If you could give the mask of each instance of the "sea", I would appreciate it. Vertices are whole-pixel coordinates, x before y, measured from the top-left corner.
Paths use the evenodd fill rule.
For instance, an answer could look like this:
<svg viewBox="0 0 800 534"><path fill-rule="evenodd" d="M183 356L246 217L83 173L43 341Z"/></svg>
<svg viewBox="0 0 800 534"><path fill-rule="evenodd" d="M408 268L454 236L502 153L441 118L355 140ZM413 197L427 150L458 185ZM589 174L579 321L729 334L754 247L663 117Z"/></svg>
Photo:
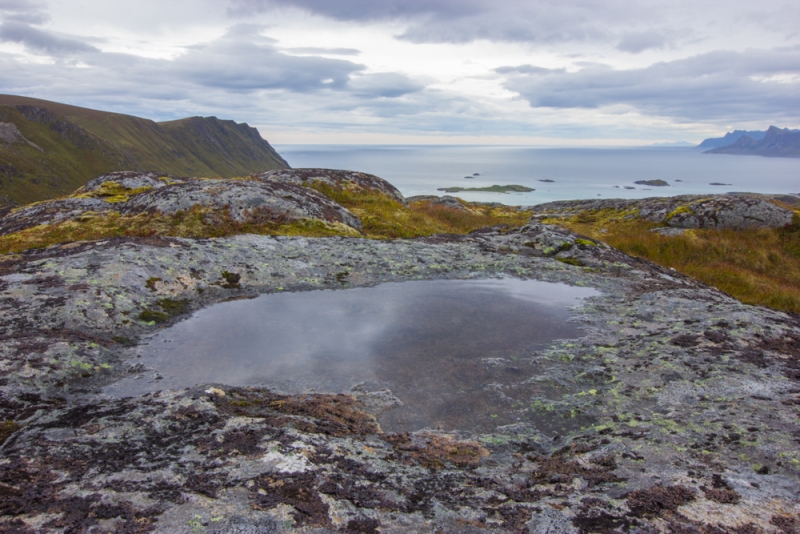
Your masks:
<svg viewBox="0 0 800 534"><path fill-rule="evenodd" d="M557 200L612 198L642 198L658 196L744 192L775 194L800 194L800 158L783 158L710 154L694 148L539 148L504 146L386 145L287 145L273 146L292 167L343 169L370 173L388 180L406 196L447 194L440 188L453 187L480 187L516 184L535 189L527 193L460 192L451 194L469 201L488 202L527 206ZM669 186L657 187L635 184L644 180L664 180Z"/></svg>

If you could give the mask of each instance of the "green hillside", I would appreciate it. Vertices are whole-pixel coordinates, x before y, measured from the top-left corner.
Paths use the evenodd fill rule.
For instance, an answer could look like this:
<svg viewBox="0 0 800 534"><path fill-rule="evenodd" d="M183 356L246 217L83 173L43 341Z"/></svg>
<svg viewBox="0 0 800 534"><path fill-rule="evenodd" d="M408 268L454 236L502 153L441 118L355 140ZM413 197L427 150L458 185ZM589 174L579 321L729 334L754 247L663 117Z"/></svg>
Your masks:
<svg viewBox="0 0 800 534"><path fill-rule="evenodd" d="M162 123L127 115L106 112L13 95L0 95L0 204L23 203L50 198L70 192L100 174L116 170L154 170L181 176L232 177L277 168L289 168L287 164L259 134L256 129L233 121L196 117Z"/></svg>

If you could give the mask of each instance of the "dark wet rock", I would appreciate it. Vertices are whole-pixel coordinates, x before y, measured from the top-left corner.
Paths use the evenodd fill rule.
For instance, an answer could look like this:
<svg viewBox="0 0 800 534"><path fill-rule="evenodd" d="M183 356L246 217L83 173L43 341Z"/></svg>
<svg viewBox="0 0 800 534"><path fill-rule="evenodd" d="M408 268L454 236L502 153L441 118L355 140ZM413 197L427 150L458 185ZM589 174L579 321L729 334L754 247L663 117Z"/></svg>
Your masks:
<svg viewBox="0 0 800 534"><path fill-rule="evenodd" d="M533 223L518 229L492 228L476 233L391 241L242 235L217 239L119 238L49 247L5 258L0 265L0 420L3 441L0 462L0 532L348 532L723 532L796 530L799 492L800 322L785 313L744 304L703 284L555 226ZM193 311L222 301L272 292L354 288L407 280L480 278L506 276L595 287L602 293L573 311L583 336L534 349L524 360L496 366L536 366L530 402L506 407L524 420L480 434L429 429L413 433L384 433L375 415L395 406L391 391L364 386L347 394L285 395L275 391L211 384L128 399L108 397L99 388L123 377L156 378L156 371L138 364L136 343Z"/></svg>
<svg viewBox="0 0 800 534"><path fill-rule="evenodd" d="M247 179L201 179L179 178L152 173L123 171L104 175L94 179L70 197L37 203L13 210L0 220L0 234L8 234L35 226L90 217L105 213L120 213L125 215L152 214L172 215L179 211L187 211L198 208L221 212L235 222L256 222L270 220L290 221L308 218L333 223L341 223L357 230L361 229L360 219L338 204L315 190L292 183L275 180Z"/></svg>
<svg viewBox="0 0 800 534"><path fill-rule="evenodd" d="M620 199L557 201L531 207L535 214L559 217L568 217L583 212L602 210L613 210L621 212L620 217L626 219L639 218L677 228L732 228L781 227L790 224L794 213L769 201L769 197L757 195L712 195L708 196L692 195L670 197L656 197L644 199Z"/></svg>
<svg viewBox="0 0 800 534"><path fill-rule="evenodd" d="M284 169L266 171L252 176L261 180L302 185L310 185L315 182L319 182L336 187L374 190L385 194L405 205L406 200L397 188L385 180L374 175L359 172L340 170L308 168Z"/></svg>
<svg viewBox="0 0 800 534"><path fill-rule="evenodd" d="M653 180L641 180L633 182L638 185L643 185L659 187L665 187L670 185L666 181L659 179Z"/></svg>

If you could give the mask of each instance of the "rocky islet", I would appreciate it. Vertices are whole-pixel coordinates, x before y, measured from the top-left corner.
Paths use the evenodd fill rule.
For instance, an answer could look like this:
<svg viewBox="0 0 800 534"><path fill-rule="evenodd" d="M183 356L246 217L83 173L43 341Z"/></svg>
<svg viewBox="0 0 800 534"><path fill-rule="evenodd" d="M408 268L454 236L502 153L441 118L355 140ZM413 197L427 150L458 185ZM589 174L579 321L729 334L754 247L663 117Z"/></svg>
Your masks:
<svg viewBox="0 0 800 534"><path fill-rule="evenodd" d="M798 528L800 322L788 314L744 304L703 284L552 225L539 223L540 216L521 228L488 228L468 234L384 241L350 237L317 238L243 235L201 240L158 236L67 243L7 256L0 266L0 369L0 415L4 423L0 483L0 528L10 531L307 532L507 531L550 532L790 532ZM533 415L532 422L502 425L487 433L445 432L433 428L411 433L384 433L374 419L397 404L392 391L358 388L347 394L286 395L263 389L211 384L124 400L101 394L101 387L128 375L159 379L136 361L136 341L189 312L221 301L277 292L351 288L412 280L491 278L504 276L591 287L601 291L573 312L585 335L577 339L558 341L530 356L526 364L537 367L542 395L507 409ZM667 223L684 213L688 224L732 224L753 218L723 216L720 211L767 214L778 224L784 214L750 204L751 198L722 196L711 216L707 205L648 202L636 208ZM126 204L147 193L155 200L137 206L158 211L176 197L153 194L182 184L155 187L148 177L124 176L127 193L151 186L119 203ZM574 203L537 207L539 215L590 208ZM503 385L491 379L497 367L486 363L487 389L503 399ZM193 183L185 191L201 200L214 195ZM51 206L45 218L85 208Z"/></svg>

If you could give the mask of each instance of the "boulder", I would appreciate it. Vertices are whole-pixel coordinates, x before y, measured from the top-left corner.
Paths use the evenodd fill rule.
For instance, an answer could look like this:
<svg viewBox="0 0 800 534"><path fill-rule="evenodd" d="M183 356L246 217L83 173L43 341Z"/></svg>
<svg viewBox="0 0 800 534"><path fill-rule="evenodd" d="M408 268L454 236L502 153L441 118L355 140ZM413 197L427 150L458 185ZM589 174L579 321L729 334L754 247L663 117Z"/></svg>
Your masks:
<svg viewBox="0 0 800 534"><path fill-rule="evenodd" d="M352 171L310 168L302 168L298 169L280 169L261 172L250 177L264 181L294 184L306 186L318 182L339 188L349 188L357 190L365 189L377 191L385 194L404 205L407 205L407 201L399 190L385 180L375 175Z"/></svg>

